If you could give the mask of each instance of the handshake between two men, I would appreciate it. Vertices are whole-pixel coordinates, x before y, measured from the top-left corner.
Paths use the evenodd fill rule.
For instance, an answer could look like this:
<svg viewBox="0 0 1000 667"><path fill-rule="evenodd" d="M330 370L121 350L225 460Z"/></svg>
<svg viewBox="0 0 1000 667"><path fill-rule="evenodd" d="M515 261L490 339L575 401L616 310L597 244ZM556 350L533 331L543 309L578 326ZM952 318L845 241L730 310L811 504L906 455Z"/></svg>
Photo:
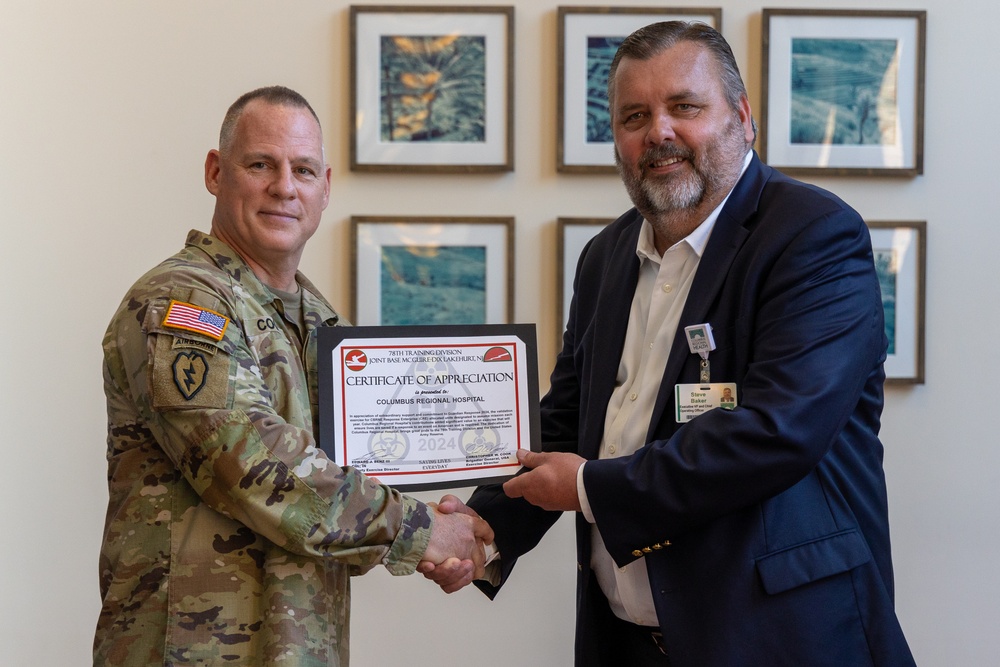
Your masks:
<svg viewBox="0 0 1000 667"><path fill-rule="evenodd" d="M487 552L495 555L493 530L478 513L455 496L447 494L435 505L435 524L427 550L417 570L448 593L460 590L476 579L483 578L488 560ZM543 509L555 511L577 511L581 510L576 488L577 471L586 460L572 453L542 453L519 450L516 455L525 470L503 484L504 493L511 498L523 497L526 501Z"/></svg>

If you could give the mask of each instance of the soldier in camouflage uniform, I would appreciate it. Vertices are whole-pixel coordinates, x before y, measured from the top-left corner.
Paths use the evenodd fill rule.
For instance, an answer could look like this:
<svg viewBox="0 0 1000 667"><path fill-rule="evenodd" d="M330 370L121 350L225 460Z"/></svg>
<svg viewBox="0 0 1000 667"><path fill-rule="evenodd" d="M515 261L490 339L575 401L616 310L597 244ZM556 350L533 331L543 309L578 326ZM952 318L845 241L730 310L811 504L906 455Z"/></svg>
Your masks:
<svg viewBox="0 0 1000 667"><path fill-rule="evenodd" d="M348 665L349 577L383 563L392 574L410 574L423 558L433 562L457 555L465 567L481 571L481 540L492 541L488 526L468 516L455 523L422 503L329 460L317 446L316 329L338 324L338 315L297 267L303 244L315 230L328 199L330 171L323 160L319 122L305 100L289 89L269 88L244 95L227 114L218 150L208 153L205 182L217 200L211 235L191 231L185 248L149 272L132 287L110 323L104 342L104 379L108 408L109 505L100 563L102 606L94 647L94 665Z"/></svg>

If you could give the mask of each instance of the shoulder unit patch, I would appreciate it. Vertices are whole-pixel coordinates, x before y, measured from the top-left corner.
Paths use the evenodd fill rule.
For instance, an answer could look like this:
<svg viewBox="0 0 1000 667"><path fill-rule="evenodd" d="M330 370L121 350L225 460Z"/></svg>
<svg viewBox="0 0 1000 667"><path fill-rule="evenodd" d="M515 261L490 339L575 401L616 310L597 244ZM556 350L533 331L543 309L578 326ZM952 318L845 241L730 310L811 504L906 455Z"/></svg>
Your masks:
<svg viewBox="0 0 1000 667"><path fill-rule="evenodd" d="M179 352L172 365L174 383L185 399L189 401L205 386L209 369L205 357L199 352Z"/></svg>

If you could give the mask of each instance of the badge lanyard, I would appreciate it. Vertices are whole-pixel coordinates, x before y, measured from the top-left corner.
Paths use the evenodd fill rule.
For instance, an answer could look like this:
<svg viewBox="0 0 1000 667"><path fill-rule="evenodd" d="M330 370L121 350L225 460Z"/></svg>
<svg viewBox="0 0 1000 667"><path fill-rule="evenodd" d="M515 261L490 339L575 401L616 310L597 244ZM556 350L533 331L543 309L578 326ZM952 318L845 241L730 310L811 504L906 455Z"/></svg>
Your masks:
<svg viewBox="0 0 1000 667"><path fill-rule="evenodd" d="M686 326L684 330L691 353L697 354L701 357L699 381L702 387L707 389L711 382L711 377L709 353L716 349L711 325L707 323Z"/></svg>
<svg viewBox="0 0 1000 667"><path fill-rule="evenodd" d="M712 383L709 355L716 347L710 324L705 323L685 327L684 330L691 353L701 356L699 380L699 384L675 384L675 418L678 423L685 423L716 408L731 411L737 407L737 387L735 382Z"/></svg>

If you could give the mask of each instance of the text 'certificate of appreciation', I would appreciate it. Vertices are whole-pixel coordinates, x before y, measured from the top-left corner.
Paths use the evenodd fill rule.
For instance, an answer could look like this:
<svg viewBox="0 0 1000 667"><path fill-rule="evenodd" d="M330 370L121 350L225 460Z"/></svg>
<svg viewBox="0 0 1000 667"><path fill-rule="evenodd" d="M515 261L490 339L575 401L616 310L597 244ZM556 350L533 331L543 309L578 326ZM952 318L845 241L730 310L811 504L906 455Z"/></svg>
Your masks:
<svg viewBox="0 0 1000 667"><path fill-rule="evenodd" d="M449 326L369 327L332 327L319 329L320 446L338 465L354 467L386 484L405 490L446 488L480 484L507 478L521 468L514 455L518 449L530 449L538 440L537 356L534 325L457 325Z"/></svg>

